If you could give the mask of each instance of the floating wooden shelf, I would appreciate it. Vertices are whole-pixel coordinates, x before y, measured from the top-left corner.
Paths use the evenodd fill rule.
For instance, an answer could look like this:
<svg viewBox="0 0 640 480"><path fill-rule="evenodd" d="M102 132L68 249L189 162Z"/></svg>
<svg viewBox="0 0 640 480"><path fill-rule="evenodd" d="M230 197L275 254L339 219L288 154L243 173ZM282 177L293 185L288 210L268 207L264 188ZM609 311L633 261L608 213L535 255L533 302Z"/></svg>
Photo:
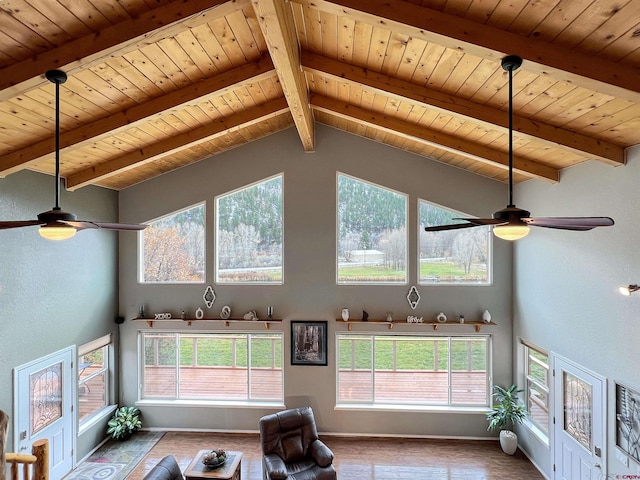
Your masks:
<svg viewBox="0 0 640 480"><path fill-rule="evenodd" d="M217 318L201 318L203 319L187 318L183 319L179 318L164 319L142 318L134 318L133 321L145 321L150 328L153 328L153 324L156 322L186 322L188 326L192 326L192 322L201 322L205 321L224 322L227 328L232 323L238 322L251 323L256 323L260 322L264 323L266 329L270 329L270 323L282 322L282 319L273 319L247 320L240 318L231 318L227 319Z"/></svg>
<svg viewBox="0 0 640 480"><path fill-rule="evenodd" d="M354 323L368 323L387 324L389 329L392 329L394 324L418 325L431 326L436 332L440 326L473 326L476 332L479 332L483 326L494 326L497 324L493 322L488 322L488 323L477 321L465 321L464 323L454 322L425 322L421 323L415 322L408 322L405 320L394 320L390 322L386 320L372 320L370 319L366 321L356 319L345 321L341 319L336 319L336 322L348 324L348 330L352 332L352 327Z"/></svg>

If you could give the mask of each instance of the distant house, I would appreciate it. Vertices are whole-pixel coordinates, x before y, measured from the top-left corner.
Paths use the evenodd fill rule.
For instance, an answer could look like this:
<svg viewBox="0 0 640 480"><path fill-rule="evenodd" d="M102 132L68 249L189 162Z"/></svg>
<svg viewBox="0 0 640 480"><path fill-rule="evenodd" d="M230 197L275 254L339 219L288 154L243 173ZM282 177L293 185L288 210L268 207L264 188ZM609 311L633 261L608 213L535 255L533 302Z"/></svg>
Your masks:
<svg viewBox="0 0 640 480"><path fill-rule="evenodd" d="M349 260L351 263L374 264L380 264L384 263L385 256L384 252L377 250L351 250Z"/></svg>

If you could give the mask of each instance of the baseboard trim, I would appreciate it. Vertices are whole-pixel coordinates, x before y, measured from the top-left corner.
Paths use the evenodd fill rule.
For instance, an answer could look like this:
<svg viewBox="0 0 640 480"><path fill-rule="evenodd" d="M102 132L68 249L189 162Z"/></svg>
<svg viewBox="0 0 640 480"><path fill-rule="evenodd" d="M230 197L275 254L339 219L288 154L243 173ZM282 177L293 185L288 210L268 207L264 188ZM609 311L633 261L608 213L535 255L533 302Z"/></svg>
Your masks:
<svg viewBox="0 0 640 480"><path fill-rule="evenodd" d="M360 437L367 438L399 438L422 439L449 440L488 441L498 441L498 437L453 436L435 435L416 435L394 434L360 433L332 432L326 431L319 431L318 434L320 435L340 437L351 437L356 438ZM155 431L168 432L173 431L177 432L206 433L247 434L259 434L259 430L220 429L173 428L164 428L151 427L142 429L146 431Z"/></svg>

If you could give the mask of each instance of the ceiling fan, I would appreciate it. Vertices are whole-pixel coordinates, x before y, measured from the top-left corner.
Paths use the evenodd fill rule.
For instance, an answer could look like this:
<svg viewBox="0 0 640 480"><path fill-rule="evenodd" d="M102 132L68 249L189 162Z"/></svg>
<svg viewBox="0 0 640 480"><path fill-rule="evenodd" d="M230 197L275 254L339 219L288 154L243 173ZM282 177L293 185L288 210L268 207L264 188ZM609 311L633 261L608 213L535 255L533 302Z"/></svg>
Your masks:
<svg viewBox="0 0 640 480"><path fill-rule="evenodd" d="M492 225L494 234L500 238L507 240L516 240L528 235L530 226L567 230L584 231L603 226L610 226L614 224L613 218L605 217L531 217L530 212L516 207L513 202L513 71L522 66L522 57L511 55L503 58L501 63L502 67L509 75L509 150L508 154L509 162L509 203L506 208L493 213L492 218L456 218L452 220L462 220L468 223L463 223L425 227L425 231L433 232L466 228L487 225Z"/></svg>
<svg viewBox="0 0 640 480"><path fill-rule="evenodd" d="M73 237L77 231L87 229L128 230L144 230L148 225L140 224L126 224L77 220L76 215L62 210L59 205L60 201L60 162L59 158L60 142L59 138L60 122L60 110L59 106L60 98L60 84L66 82L68 76L60 70L50 70L45 73L46 78L56 86L55 107L55 206L50 210L37 215L37 220L10 221L0 221L0 229L9 229L29 226L40 225L39 233L42 237L52 240L63 240Z"/></svg>

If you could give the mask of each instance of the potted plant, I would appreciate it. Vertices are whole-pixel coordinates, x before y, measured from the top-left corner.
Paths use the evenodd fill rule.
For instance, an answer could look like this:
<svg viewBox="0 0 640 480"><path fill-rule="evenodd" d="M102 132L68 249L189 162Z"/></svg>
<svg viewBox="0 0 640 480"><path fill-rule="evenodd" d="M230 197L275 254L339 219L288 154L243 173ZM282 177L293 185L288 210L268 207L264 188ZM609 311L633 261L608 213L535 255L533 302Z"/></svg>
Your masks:
<svg viewBox="0 0 640 480"><path fill-rule="evenodd" d="M510 429L515 425L520 424L527 417L528 413L525 406L518 395L522 390L513 385L506 389L498 385L494 385L494 404L491 411L487 414L487 418L490 422L487 430L500 429L500 443L504 452L510 455L514 454L517 448L517 435Z"/></svg>
<svg viewBox="0 0 640 480"><path fill-rule="evenodd" d="M136 407L132 407L122 406L115 411L113 417L108 422L107 434L111 435L112 438L118 440L127 440L137 430L142 429L142 423L140 419L141 411Z"/></svg>

